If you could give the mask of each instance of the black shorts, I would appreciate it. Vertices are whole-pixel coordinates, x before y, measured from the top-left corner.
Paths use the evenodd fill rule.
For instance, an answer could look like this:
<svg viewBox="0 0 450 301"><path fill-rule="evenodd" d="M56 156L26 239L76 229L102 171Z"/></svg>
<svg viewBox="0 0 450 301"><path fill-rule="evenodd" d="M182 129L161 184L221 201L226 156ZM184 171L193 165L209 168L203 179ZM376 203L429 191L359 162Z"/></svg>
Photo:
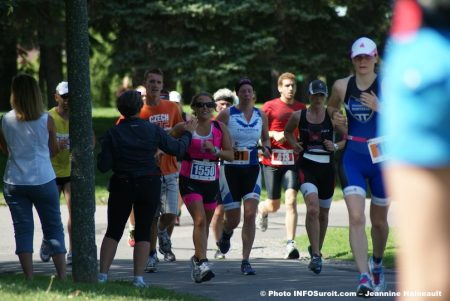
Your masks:
<svg viewBox="0 0 450 301"><path fill-rule="evenodd" d="M299 162L299 180L300 186L306 183L310 183L317 187L319 199L324 200L332 198L334 193L335 183L335 173L333 161L332 159L329 163L319 163L308 159L302 158ZM305 191L301 188L303 194L305 195Z"/></svg>
<svg viewBox="0 0 450 301"><path fill-rule="evenodd" d="M242 167L238 167L227 165L225 165L225 175L229 190L231 194L231 198L224 198L222 199L225 210L235 209L240 207L241 200L251 199L255 199L259 201L261 190L260 168L259 165L253 165Z"/></svg>
<svg viewBox="0 0 450 301"><path fill-rule="evenodd" d="M70 183L71 178L70 176L68 177L56 177L56 179L55 180L58 187L63 186L68 183Z"/></svg>
<svg viewBox="0 0 450 301"><path fill-rule="evenodd" d="M275 200L280 199L281 195L281 187L283 186L285 190L289 189L293 189L297 191L299 190L298 176L295 165L283 166L274 166L262 165L263 171L264 181L268 199Z"/></svg>

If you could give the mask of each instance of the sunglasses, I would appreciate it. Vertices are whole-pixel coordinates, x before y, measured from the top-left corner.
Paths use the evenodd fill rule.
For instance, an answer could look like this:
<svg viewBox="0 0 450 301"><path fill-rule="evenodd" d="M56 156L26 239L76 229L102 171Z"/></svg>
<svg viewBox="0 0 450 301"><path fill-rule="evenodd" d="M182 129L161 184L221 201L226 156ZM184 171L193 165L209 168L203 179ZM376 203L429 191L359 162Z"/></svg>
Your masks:
<svg viewBox="0 0 450 301"><path fill-rule="evenodd" d="M69 94L67 93L65 94L60 95L61 98L65 100L67 100L69 98Z"/></svg>
<svg viewBox="0 0 450 301"><path fill-rule="evenodd" d="M213 102L207 102L203 103L197 102L193 104L192 107L197 108L205 108L203 107L210 108L215 108L216 106L217 105Z"/></svg>

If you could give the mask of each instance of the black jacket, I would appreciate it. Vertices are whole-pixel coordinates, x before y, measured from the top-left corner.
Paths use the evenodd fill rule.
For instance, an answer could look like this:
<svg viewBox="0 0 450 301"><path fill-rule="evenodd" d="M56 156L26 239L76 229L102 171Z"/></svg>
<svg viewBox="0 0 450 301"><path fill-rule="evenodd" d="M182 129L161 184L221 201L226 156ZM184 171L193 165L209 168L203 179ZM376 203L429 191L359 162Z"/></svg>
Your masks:
<svg viewBox="0 0 450 301"><path fill-rule="evenodd" d="M160 175L160 170L155 161L154 155L158 148L168 154L173 155L182 156L189 146L192 136L190 132L185 132L180 139L176 139L169 135L161 128L147 121L137 118L126 118L117 125L109 129L102 143L102 149L98 156L97 166L101 172L105 172L111 169L116 174L125 176L136 177L151 175Z"/></svg>

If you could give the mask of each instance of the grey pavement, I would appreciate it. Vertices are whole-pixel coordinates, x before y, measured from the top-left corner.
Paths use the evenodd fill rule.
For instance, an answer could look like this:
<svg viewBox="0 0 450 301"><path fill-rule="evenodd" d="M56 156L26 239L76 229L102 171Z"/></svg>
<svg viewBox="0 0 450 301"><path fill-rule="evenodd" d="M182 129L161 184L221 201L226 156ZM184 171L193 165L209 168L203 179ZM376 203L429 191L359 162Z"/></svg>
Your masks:
<svg viewBox="0 0 450 301"><path fill-rule="evenodd" d="M244 276L240 274L240 256L242 249L241 228L236 229L231 241L231 249L224 260L214 260L215 242L211 234L208 244L208 256L213 264L212 268L216 275L211 281L199 284L194 283L190 277L190 266L189 259L193 254L192 231L192 220L184 206L180 226L175 228L172 238L173 250L177 257L177 261L173 263L164 262L161 255L157 273L145 274L145 280L152 285L163 287L184 293L203 296L216 300L269 300L282 298L308 300L329 300L337 298L332 296L317 296L318 294L353 293L356 288L358 276L355 264L325 260L321 275L316 275L307 269L309 257L305 246L299 246L301 253L301 260L282 260L285 247L284 206L277 212L269 216L269 227L266 232L256 231L256 236L250 260L257 273L255 276ZM0 247L0 274L20 271L20 265L14 253L14 236L11 218L7 207L1 206L0 211L0 232L2 236ZM127 243L127 230L119 244L115 259L109 273L111 279L131 280L133 275L132 266L132 250ZM34 264L35 273L53 274L53 267L51 263L41 263L39 257L39 249L42 236L38 218L35 213ZM329 227L348 227L348 216L344 201L333 202L330 212ZM106 230L106 206L97 206L96 217L96 242L99 250L103 236ZM297 234L305 234L304 222L306 209L304 205L299 205L298 210L299 214ZM395 292L396 276L395 270L386 270L386 279L388 291ZM397 207L394 201L389 214L390 226L395 226L394 213ZM370 300L395 300L394 296L374 297ZM67 207L61 206L63 221L67 220ZM368 215L369 202L366 202L367 223L371 223ZM341 297L343 301L351 297Z"/></svg>

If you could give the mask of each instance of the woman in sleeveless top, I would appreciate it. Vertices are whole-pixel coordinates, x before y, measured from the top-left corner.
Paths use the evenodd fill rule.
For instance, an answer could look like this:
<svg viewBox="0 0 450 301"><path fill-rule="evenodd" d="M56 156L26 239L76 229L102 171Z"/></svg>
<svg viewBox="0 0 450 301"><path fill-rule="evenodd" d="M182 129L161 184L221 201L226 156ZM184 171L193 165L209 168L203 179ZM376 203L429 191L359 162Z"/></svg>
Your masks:
<svg viewBox="0 0 450 301"><path fill-rule="evenodd" d="M212 97L209 93L203 92L194 96L191 103L191 107L198 120L198 124L193 136L192 142L181 164L179 180L180 192L184 202L194 222L193 237L195 252L191 259L192 269L192 279L198 283L207 281L214 277L214 274L210 268L206 254L207 248L208 228L215 210L219 196L219 168L218 163L220 159L228 160L232 160L233 156L233 151L231 145L230 136L226 127L223 123L212 120L212 111L215 109L216 105Z"/></svg>
<svg viewBox="0 0 450 301"><path fill-rule="evenodd" d="M254 107L254 92L252 82L247 78L241 78L235 86L235 90L239 99L239 104L228 108L219 113L217 120L226 124L230 132L234 151L234 160L224 162L226 179L231 194L221 194L226 216L221 239L218 243L219 250L224 254L230 250L230 240L234 229L240 224L241 206L241 201L243 202L244 216L242 231L243 250L242 252L241 273L245 275L255 275L255 271L248 262L255 236L255 221L261 189L260 171L257 146L260 138L264 149L264 156L270 157L270 139L268 133L268 123L266 115L260 110Z"/></svg>
<svg viewBox="0 0 450 301"><path fill-rule="evenodd" d="M36 208L41 222L44 238L40 253L42 261L48 261L52 257L58 277L62 279L66 279L64 230L61 219L58 189L55 180L55 175L49 158L58 152L55 126L52 117L45 113L40 91L36 81L32 76L22 74L14 78L11 87L11 102L12 110L5 114L2 119L0 139L1 149L9 155L4 176L4 196L10 210L14 226L16 245L16 251L27 279L33 279L33 264L32 260L34 228L32 206Z"/></svg>
<svg viewBox="0 0 450 301"><path fill-rule="evenodd" d="M340 166L340 178L349 215L350 227L350 243L355 261L360 274L360 279L357 288L358 295L363 295L374 290L378 292L385 290L385 286L382 259L387 240L389 229L387 218L389 202L384 188L380 165L377 158L372 158L368 148L374 146L377 136L378 102L378 81L375 66L378 61L377 45L370 39L363 36L354 42L351 51L351 57L354 69L354 75L338 80L334 83L329 101L328 112L336 124L342 124L348 120L348 130L347 141ZM365 229L365 200L367 192L366 180L369 184L372 198L370 213L372 227L371 231L373 248L373 255L368 260L368 244ZM347 119L339 112L341 104L345 106Z"/></svg>

